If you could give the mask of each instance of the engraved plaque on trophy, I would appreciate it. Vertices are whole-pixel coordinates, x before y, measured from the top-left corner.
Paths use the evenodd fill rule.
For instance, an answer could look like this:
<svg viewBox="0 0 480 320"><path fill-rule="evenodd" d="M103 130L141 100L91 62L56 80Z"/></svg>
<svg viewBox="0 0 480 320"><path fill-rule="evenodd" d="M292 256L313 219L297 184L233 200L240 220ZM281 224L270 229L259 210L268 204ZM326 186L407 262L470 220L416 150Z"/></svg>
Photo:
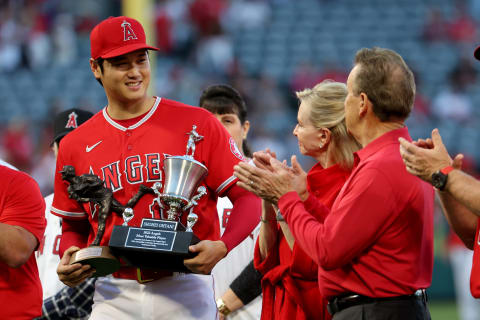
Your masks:
<svg viewBox="0 0 480 320"><path fill-rule="evenodd" d="M127 226L127 221L121 226L114 226L109 244L110 248L114 254L129 265L137 267L185 272L192 272L183 265L183 259L192 258L195 254L189 252L188 247L201 241L193 233L192 228L199 218L193 211L199 199L207 193L205 186L199 186L208 173L207 167L194 159L195 143L203 139L196 131L195 124L191 131L187 133L188 137L186 156L175 156L165 155L163 166L165 177L163 185L159 182L155 183L152 189L156 196L156 202L159 206L160 211L159 218L144 218L140 227ZM180 221L185 213L187 223L185 227Z"/></svg>

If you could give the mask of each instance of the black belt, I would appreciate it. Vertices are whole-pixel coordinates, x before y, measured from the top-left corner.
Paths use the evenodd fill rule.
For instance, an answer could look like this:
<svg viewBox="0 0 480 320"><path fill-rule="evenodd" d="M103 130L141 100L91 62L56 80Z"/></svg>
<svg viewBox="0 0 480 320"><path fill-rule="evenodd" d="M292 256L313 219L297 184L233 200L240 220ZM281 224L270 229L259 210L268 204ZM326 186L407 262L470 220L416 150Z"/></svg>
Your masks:
<svg viewBox="0 0 480 320"><path fill-rule="evenodd" d="M352 293L353 294L344 295L335 297L328 302L327 308L328 312L332 315L345 309L350 307L363 304L367 304L376 302L393 301L404 300L417 299L422 301L425 303L429 300L425 289L419 289L414 293L410 295L406 295L390 297L374 298Z"/></svg>

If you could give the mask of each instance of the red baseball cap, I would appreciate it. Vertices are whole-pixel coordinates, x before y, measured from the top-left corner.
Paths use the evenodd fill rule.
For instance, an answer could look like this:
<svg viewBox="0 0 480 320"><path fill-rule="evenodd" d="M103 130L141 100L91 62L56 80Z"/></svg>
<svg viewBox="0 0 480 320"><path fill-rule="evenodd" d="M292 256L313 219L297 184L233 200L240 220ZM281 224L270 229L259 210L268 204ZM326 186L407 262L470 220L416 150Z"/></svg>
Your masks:
<svg viewBox="0 0 480 320"><path fill-rule="evenodd" d="M93 59L104 58L111 58L129 53L140 49L159 50L158 48L150 46L146 44L146 39L144 30L141 24L135 19L124 16L120 16L118 17L110 17L104 20L94 27L90 35L91 52L91 56Z"/></svg>

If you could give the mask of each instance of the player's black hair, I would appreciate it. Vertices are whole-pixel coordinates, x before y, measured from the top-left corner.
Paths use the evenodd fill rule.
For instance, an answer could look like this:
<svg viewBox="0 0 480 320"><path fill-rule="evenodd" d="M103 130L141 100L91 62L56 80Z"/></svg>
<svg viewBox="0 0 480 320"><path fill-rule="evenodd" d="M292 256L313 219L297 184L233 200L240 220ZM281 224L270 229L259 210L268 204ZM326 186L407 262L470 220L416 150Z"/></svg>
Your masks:
<svg viewBox="0 0 480 320"><path fill-rule="evenodd" d="M199 106L215 114L221 114L219 115L235 113L238 116L242 125L244 124L247 119L247 110L245 101L237 90L230 86L225 84L215 84L217 85L212 85L203 90L199 100ZM243 140L243 150L244 156L251 157L252 153L248 145L246 140Z"/></svg>

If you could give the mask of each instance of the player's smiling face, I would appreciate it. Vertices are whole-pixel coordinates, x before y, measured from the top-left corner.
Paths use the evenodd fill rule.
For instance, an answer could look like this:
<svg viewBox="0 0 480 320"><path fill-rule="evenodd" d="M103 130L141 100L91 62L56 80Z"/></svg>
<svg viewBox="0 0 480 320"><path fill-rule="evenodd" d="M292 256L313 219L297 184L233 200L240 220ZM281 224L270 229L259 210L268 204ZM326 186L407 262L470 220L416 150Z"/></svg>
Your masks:
<svg viewBox="0 0 480 320"><path fill-rule="evenodd" d="M117 101L137 101L146 98L148 88L150 80L150 67L147 50L139 50L120 56L104 60L103 71L99 75L109 100L113 99Z"/></svg>

